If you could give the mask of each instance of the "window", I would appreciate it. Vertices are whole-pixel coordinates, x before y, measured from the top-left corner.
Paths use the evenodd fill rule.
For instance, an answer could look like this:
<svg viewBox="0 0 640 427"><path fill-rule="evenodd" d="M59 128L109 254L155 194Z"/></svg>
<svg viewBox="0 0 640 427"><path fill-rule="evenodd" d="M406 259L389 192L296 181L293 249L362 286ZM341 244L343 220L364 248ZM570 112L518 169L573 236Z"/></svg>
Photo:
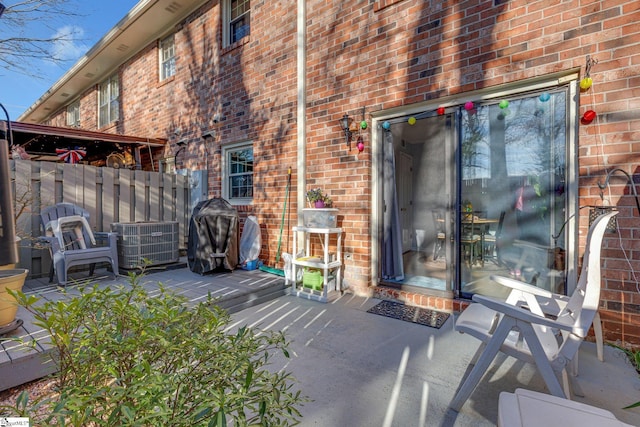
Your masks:
<svg viewBox="0 0 640 427"><path fill-rule="evenodd" d="M100 84L99 91L99 98L98 102L99 106L99 113L98 123L99 127L103 127L117 120L119 116L119 79L117 74L110 77Z"/></svg>
<svg viewBox="0 0 640 427"><path fill-rule="evenodd" d="M66 112L67 114L66 124L70 127L80 127L80 107L79 100L67 106Z"/></svg>
<svg viewBox="0 0 640 427"><path fill-rule="evenodd" d="M225 3L225 45L229 45L234 43L246 36L250 35L250 0L226 0Z"/></svg>
<svg viewBox="0 0 640 427"><path fill-rule="evenodd" d="M174 36L173 34L160 41L159 46L159 51L160 81L164 80L175 75L176 71L175 58L175 51Z"/></svg>
<svg viewBox="0 0 640 427"><path fill-rule="evenodd" d="M224 162L223 187L223 196L233 204L245 204L250 203L253 197L253 167L254 163L253 152L253 148L251 143L236 144L223 148Z"/></svg>

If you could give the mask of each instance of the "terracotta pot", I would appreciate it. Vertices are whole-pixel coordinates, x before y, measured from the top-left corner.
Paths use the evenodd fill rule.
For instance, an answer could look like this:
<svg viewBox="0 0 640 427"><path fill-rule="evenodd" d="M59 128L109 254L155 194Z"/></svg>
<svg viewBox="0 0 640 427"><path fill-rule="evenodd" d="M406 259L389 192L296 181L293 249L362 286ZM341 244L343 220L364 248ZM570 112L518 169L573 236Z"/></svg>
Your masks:
<svg viewBox="0 0 640 427"><path fill-rule="evenodd" d="M0 270L0 327L8 324L14 321L18 310L18 305L14 298L7 293L7 288L16 291L22 290L22 289L28 273L28 269L9 269L5 270Z"/></svg>

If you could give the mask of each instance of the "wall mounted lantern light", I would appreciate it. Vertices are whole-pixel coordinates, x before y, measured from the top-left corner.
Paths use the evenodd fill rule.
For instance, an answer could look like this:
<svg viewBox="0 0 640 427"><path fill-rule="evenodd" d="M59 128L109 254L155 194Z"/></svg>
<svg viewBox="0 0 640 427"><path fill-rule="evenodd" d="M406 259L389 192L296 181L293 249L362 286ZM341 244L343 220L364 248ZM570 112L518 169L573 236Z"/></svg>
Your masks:
<svg viewBox="0 0 640 427"><path fill-rule="evenodd" d="M350 124L351 120L348 115L348 114L345 113L341 119L339 119L339 121L341 128L344 132L345 138L345 142L349 147L349 143L351 138Z"/></svg>

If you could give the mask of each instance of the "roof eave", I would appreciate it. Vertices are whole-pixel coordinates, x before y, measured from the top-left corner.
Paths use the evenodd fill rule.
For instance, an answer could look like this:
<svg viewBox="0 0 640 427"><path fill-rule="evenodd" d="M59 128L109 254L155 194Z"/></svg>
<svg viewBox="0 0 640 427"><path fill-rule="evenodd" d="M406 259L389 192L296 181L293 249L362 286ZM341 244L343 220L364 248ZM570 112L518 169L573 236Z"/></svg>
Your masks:
<svg viewBox="0 0 640 427"><path fill-rule="evenodd" d="M82 94L89 88L103 80L122 64L159 37L169 32L173 27L207 1L205 0L141 0L106 34L32 105L18 117L18 122L42 123Z"/></svg>

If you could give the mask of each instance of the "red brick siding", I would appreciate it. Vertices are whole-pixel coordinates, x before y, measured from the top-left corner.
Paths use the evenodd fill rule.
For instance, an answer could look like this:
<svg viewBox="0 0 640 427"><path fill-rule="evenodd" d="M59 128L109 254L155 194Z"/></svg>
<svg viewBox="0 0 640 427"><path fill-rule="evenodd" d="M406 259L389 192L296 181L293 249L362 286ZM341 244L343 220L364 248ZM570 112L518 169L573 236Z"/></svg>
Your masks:
<svg viewBox="0 0 640 427"><path fill-rule="evenodd" d="M581 94L580 116L588 109L596 110L598 117L592 124L579 126L580 182L580 205L596 204L600 198L596 182L603 179L604 168L620 167L635 174L640 144L640 48L640 4L632 1L489 2L477 0L461 2L378 1L372 9L370 1L336 2L333 8L309 6L308 27L309 59L308 66L309 183L330 189L344 217L343 226L346 232L345 251L355 254L346 270L352 286L366 288L370 253L368 228L353 224L358 220L368 225L370 153L367 149L362 155L345 148L337 122L345 111L358 119L363 107L369 112L432 99L578 67L584 68L587 53L599 61L590 72L594 82L592 89ZM635 279L616 238L606 238L604 251L603 314L608 339L640 344L639 322L640 304ZM637 229L640 223L633 199L621 196L630 192L622 179L613 189L610 203L623 208L620 215L622 242L635 272L640 272ZM583 210L580 233L586 236L587 218ZM402 297L407 300L425 305L424 297ZM348 179L335 171L346 170ZM350 186L345 193L340 193L346 184ZM371 140L368 131L364 141Z"/></svg>
<svg viewBox="0 0 640 427"><path fill-rule="evenodd" d="M579 124L580 206L601 203L597 182L603 179L605 169L617 167L636 174L640 142L640 4L635 0L502 1L469 0L465 1L379 0L330 1L307 1L307 186L327 189L340 211L340 225L344 228L345 282L358 293L370 293L371 238L370 234L371 127L359 133L367 148L359 154L353 141L348 148L337 120L346 112L358 120L377 111L580 67L583 73L587 54L599 61L592 69L593 88L580 96L580 115L592 108L599 115L592 124ZM274 260L288 166L294 167L291 212L296 210L296 184L296 56L295 45L296 1L252 3L251 37L230 48L221 48L219 2L209 2L176 30L177 75L165 84L157 84L157 46L153 44L122 66L123 117L116 130L131 134L170 138L170 150L175 153L176 129L191 142L180 161L190 168L209 167L210 196L220 196L220 144L249 140L255 141L255 204L242 210L244 214L255 213L263 226L264 256ZM605 239L602 311L607 338L640 345L640 304L633 271L640 271L638 216L624 180L614 179L609 202L623 208L620 216L622 243L634 269L629 266L616 238ZM213 113L222 118L212 142L205 145L200 135L201 130L211 128ZM86 111L95 119L95 105L85 109L84 101L95 103L95 90L83 96L83 126ZM419 304L443 304L422 296L405 297ZM580 224L583 241L588 219L583 209Z"/></svg>

